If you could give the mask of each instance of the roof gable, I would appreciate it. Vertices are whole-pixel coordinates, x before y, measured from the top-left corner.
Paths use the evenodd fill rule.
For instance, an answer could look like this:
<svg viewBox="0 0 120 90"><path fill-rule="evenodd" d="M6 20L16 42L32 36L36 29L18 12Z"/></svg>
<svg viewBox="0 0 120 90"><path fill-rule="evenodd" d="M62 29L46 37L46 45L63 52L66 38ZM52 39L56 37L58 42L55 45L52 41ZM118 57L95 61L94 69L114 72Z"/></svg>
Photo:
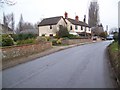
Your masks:
<svg viewBox="0 0 120 90"><path fill-rule="evenodd" d="M46 18L41 21L38 26L42 26L51 25L56 25L59 21L61 18L65 19L61 16L59 16L57 17ZM66 21L64 19L65 22L66 24Z"/></svg>

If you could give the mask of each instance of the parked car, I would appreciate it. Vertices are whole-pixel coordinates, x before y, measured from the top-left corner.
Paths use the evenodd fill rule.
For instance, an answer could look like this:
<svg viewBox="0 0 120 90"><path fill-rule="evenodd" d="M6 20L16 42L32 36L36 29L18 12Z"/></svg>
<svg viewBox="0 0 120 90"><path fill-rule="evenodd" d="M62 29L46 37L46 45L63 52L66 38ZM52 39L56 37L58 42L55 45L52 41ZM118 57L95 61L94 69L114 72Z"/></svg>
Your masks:
<svg viewBox="0 0 120 90"><path fill-rule="evenodd" d="M104 41L106 39L104 38L100 38Z"/></svg>
<svg viewBox="0 0 120 90"><path fill-rule="evenodd" d="M97 37L93 37L93 40L97 40Z"/></svg>
<svg viewBox="0 0 120 90"><path fill-rule="evenodd" d="M109 36L105 39L108 40L113 40L113 37L111 36Z"/></svg>

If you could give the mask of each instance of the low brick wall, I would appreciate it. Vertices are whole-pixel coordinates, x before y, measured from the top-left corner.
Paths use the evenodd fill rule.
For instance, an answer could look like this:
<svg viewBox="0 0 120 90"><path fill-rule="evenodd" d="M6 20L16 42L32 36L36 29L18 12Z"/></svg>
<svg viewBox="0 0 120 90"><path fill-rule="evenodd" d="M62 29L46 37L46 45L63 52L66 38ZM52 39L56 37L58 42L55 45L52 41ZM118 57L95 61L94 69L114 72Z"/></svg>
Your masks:
<svg viewBox="0 0 120 90"><path fill-rule="evenodd" d="M52 47L52 44L49 42L45 42L47 43L34 44L28 45L16 46L10 47L2 48L2 60L8 60L13 59L18 57L31 55L35 53L41 52Z"/></svg>
<svg viewBox="0 0 120 90"><path fill-rule="evenodd" d="M64 40L63 39L62 44L67 44L68 45L81 43L88 42L92 42L92 39L73 39L69 40Z"/></svg>

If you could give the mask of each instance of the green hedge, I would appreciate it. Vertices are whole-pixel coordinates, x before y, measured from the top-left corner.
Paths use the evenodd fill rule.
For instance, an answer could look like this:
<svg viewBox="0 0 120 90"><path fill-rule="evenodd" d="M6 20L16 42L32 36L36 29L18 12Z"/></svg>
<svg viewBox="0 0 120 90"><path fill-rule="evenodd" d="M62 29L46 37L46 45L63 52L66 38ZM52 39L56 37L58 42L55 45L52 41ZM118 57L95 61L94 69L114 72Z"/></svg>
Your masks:
<svg viewBox="0 0 120 90"><path fill-rule="evenodd" d="M115 33L113 37L116 43L118 40L118 33Z"/></svg>
<svg viewBox="0 0 120 90"><path fill-rule="evenodd" d="M68 37L70 39L80 39L80 36L74 35L73 34L69 34Z"/></svg>
<svg viewBox="0 0 120 90"><path fill-rule="evenodd" d="M21 40L16 42L17 45L29 44L33 44L36 43L35 39L29 39L25 40Z"/></svg>
<svg viewBox="0 0 120 90"><path fill-rule="evenodd" d="M34 34L13 34L11 35L14 40L14 41L25 40L33 38L36 38L38 36Z"/></svg>

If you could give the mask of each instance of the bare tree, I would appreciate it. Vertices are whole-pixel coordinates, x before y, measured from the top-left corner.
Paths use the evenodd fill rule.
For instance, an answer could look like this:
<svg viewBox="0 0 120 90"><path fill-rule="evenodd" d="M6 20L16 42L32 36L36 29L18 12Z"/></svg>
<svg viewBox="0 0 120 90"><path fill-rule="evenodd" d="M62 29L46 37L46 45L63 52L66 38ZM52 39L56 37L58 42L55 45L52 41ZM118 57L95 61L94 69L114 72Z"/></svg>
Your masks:
<svg viewBox="0 0 120 90"><path fill-rule="evenodd" d="M14 14L12 12L11 17L11 27L13 31L14 29L15 22L14 18Z"/></svg>
<svg viewBox="0 0 120 90"><path fill-rule="evenodd" d="M3 24L8 27L11 21L11 16L12 18L11 14L7 14L6 16L3 12Z"/></svg>
<svg viewBox="0 0 120 90"><path fill-rule="evenodd" d="M6 27L10 27L13 31L14 29L14 22L15 24L14 18L14 14L13 13L5 15L3 12L3 23Z"/></svg>
<svg viewBox="0 0 120 90"><path fill-rule="evenodd" d="M24 23L22 14L21 13L20 20L18 26L19 31L23 31L23 25Z"/></svg>
<svg viewBox="0 0 120 90"><path fill-rule="evenodd" d="M38 22L34 24L34 28L37 29L38 29L38 24L41 22Z"/></svg>
<svg viewBox="0 0 120 90"><path fill-rule="evenodd" d="M0 0L0 4L1 4L14 5L15 3L15 1L11 0L13 1L9 0Z"/></svg>
<svg viewBox="0 0 120 90"><path fill-rule="evenodd" d="M25 22L24 24L23 22L23 30L32 29L34 29L34 25L33 24L29 22Z"/></svg>
<svg viewBox="0 0 120 90"><path fill-rule="evenodd" d="M118 28L116 27L112 27L109 32L110 34L114 34L112 33L118 32Z"/></svg>
<svg viewBox="0 0 120 90"><path fill-rule="evenodd" d="M88 19L88 23L90 27L94 27L98 25L99 23L99 6L97 2L98 1L93 1L90 3L89 12Z"/></svg>
<svg viewBox="0 0 120 90"><path fill-rule="evenodd" d="M7 20L5 14L3 12L3 24L6 26L8 26Z"/></svg>

